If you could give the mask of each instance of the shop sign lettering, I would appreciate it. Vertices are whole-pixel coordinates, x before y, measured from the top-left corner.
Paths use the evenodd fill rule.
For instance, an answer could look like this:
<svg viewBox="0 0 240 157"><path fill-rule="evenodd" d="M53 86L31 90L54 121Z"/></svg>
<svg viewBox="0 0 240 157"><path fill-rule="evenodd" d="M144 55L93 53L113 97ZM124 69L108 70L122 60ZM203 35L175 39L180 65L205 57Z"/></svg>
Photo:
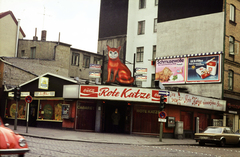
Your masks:
<svg viewBox="0 0 240 157"><path fill-rule="evenodd" d="M157 114L161 111L157 110L147 110L141 109L137 109L136 112L139 113L153 114Z"/></svg>
<svg viewBox="0 0 240 157"><path fill-rule="evenodd" d="M193 107L201 108L206 109L216 110L221 111L225 111L226 109L226 101L224 100L213 99L204 97L190 95L190 94L181 93L177 92L172 92L171 90L170 95L168 98L168 103L178 105Z"/></svg>
<svg viewBox="0 0 240 157"><path fill-rule="evenodd" d="M80 97L78 98L92 98L99 99L118 100L116 99L122 100L131 101L152 102L159 103L160 99L160 97L158 94L158 90L146 89L134 88L122 87L102 86L80 86Z"/></svg>

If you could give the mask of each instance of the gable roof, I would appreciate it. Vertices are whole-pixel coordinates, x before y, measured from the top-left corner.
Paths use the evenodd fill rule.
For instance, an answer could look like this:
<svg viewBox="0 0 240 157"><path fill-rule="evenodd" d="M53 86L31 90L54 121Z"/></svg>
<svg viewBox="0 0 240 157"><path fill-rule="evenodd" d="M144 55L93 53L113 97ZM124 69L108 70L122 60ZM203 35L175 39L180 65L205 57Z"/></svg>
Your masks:
<svg viewBox="0 0 240 157"><path fill-rule="evenodd" d="M18 25L18 22L12 12L13 11L6 11L8 12L4 12L0 13L0 19L8 15L12 15L11 16L16 25ZM20 32L22 33L23 37L27 37L26 36L21 27L20 28Z"/></svg>
<svg viewBox="0 0 240 157"><path fill-rule="evenodd" d="M45 76L50 75L57 78L68 81L74 83L78 84L77 83L79 82L70 78L65 77L51 73L47 72L49 73L46 73L33 79L28 81L24 83L19 85L19 87L21 87L34 81L39 79L40 78ZM4 91L10 91L14 89L15 88L12 88L10 89Z"/></svg>

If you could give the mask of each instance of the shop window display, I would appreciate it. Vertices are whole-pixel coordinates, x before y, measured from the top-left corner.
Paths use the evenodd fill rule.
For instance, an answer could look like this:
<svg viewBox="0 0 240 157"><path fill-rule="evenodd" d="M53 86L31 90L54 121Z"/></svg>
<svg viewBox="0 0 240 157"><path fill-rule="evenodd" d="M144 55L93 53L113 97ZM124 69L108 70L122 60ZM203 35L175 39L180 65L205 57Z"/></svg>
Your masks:
<svg viewBox="0 0 240 157"><path fill-rule="evenodd" d="M62 119L62 101L50 100L44 100L40 101L38 117L38 119L43 120L52 120L61 121Z"/></svg>
<svg viewBox="0 0 240 157"><path fill-rule="evenodd" d="M15 118L16 106L16 101L12 100L8 100L5 110L5 117L8 118ZM18 113L17 118L20 119L25 119L26 115L26 102L24 100L20 100L19 102L18 100Z"/></svg>

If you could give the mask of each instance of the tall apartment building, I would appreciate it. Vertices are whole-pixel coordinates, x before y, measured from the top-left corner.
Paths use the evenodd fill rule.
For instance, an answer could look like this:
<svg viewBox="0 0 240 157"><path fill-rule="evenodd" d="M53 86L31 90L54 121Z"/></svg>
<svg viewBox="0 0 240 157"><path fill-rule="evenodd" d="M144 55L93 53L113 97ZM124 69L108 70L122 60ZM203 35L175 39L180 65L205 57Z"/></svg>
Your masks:
<svg viewBox="0 0 240 157"><path fill-rule="evenodd" d="M157 28L157 8L158 0L147 1L145 0L123 0L119 1L109 0L101 0L100 16L99 31L98 48L98 52L105 52L105 56L107 56L107 44L111 47L117 47L121 46L120 56L120 60L129 68L133 77L134 73L134 64L136 68L147 68L147 80L135 82L138 87L154 87L155 70L154 63L152 66L152 61L155 56L156 52ZM106 75L104 75L103 80L106 80ZM135 55L135 65L134 62L134 53ZM107 66L105 61L105 70Z"/></svg>
<svg viewBox="0 0 240 157"><path fill-rule="evenodd" d="M158 8L157 45L157 57L156 68L163 66L164 63L170 67L170 61L185 60L185 75L182 75L176 71L178 70L170 69L174 76L183 76L183 79L175 81L172 77L166 80L159 78L160 73L161 71L156 70L158 77L155 79L160 79L167 88L176 87L183 88L187 88L189 93L198 95L226 100L227 104L226 111L223 116L223 124L232 127L234 131L240 128L240 86L239 82L240 78L240 62L239 45L240 37L239 33L240 11L239 13L240 3L236 0L190 0L180 0L176 1L172 0L160 0ZM214 71L210 68L209 63L214 61ZM199 113L199 117L208 117L210 116L203 113ZM201 73L199 70L204 68L206 71L206 75ZM175 68L180 68L177 64ZM200 123L204 123L202 120Z"/></svg>
<svg viewBox="0 0 240 157"><path fill-rule="evenodd" d="M136 81L137 86L142 87L155 87L154 81L155 79L155 67L153 62L156 55L157 32L157 16L158 4L158 0L129 0L128 7L128 11L127 34L127 43L126 56L126 60L130 61L134 61L134 53L135 55L135 68L147 68L147 74L147 79L143 81ZM133 67L132 64L128 66L132 71Z"/></svg>

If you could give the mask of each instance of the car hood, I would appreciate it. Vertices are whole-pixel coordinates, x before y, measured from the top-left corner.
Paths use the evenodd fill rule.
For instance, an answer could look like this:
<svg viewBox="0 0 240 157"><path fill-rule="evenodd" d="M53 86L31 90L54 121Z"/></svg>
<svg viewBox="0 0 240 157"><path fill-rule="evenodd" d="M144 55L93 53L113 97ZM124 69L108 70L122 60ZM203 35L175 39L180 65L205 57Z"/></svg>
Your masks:
<svg viewBox="0 0 240 157"><path fill-rule="evenodd" d="M0 149L10 149L14 148L19 147L18 144L18 139L20 139L15 136L17 136L11 129L4 127L0 127Z"/></svg>

